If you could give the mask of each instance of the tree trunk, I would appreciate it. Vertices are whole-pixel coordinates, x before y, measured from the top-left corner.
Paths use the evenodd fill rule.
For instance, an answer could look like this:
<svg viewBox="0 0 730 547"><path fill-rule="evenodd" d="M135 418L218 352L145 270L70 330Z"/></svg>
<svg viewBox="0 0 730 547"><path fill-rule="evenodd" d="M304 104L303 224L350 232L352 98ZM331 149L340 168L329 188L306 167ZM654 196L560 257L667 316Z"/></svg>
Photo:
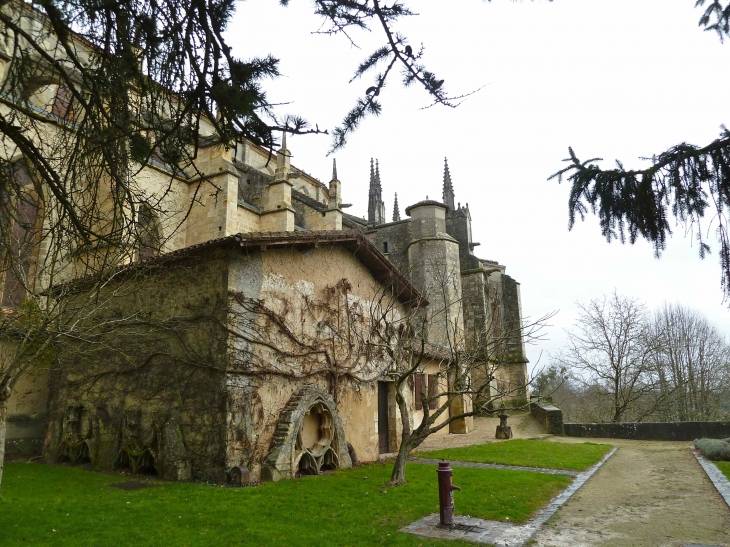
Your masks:
<svg viewBox="0 0 730 547"><path fill-rule="evenodd" d="M402 438L398 454L395 460L390 483L392 485L400 485L405 483L405 470L407 461L411 451L414 447L414 444L410 438L406 441Z"/></svg>
<svg viewBox="0 0 730 547"><path fill-rule="evenodd" d="M2 484L3 469L4 467L5 447L6 428L7 414L7 402L3 397L0 401L0 488Z"/></svg>

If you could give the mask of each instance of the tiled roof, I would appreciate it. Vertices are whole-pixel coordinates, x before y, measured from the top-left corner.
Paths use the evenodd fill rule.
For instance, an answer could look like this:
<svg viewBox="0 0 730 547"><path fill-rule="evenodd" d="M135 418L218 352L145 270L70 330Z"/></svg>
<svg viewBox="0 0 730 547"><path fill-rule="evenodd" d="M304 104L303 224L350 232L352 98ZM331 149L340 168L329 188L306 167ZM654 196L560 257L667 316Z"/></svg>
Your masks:
<svg viewBox="0 0 730 547"><path fill-rule="evenodd" d="M405 213L410 216L410 211L415 208L423 206L440 206L448 211L451 208L447 205L438 201L432 200L422 200L415 204L411 205L405 209Z"/></svg>
<svg viewBox="0 0 730 547"><path fill-rule="evenodd" d="M306 246L315 248L327 245L344 247L366 266L376 280L392 284L395 293L402 302L412 307L426 306L428 303L408 280L361 232L352 230L332 231L261 232L241 233L193 245L120 267L117 273L138 271L153 266L163 266L168 263L193 255L210 248L239 246L243 248L256 249L261 251L276 248ZM92 275L77 279L65 284L66 287L79 288L97 277Z"/></svg>

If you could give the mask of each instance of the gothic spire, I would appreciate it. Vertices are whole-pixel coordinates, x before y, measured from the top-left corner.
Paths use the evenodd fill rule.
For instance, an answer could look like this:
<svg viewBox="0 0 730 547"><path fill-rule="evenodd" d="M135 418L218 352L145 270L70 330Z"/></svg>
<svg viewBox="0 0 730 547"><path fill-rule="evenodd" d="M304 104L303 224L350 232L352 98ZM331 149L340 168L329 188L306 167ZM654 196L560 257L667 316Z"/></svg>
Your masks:
<svg viewBox="0 0 730 547"><path fill-rule="evenodd" d="M336 161L337 160L333 159L333 168L332 179L329 184L329 199L328 204L331 209L339 208L341 203L341 189L340 182L338 179L337 172Z"/></svg>
<svg viewBox="0 0 730 547"><path fill-rule="evenodd" d="M448 164L447 158L445 158L444 174L443 179L443 192L442 196L444 204L448 205L451 211L455 210L454 204L454 200L455 196Z"/></svg>
<svg viewBox="0 0 730 547"><path fill-rule="evenodd" d="M370 224L377 225L385 223L385 207L382 198L382 188L380 178L379 166L376 159L374 167L372 157L371 159L370 184L369 189L368 212L368 221Z"/></svg>
<svg viewBox="0 0 730 547"><path fill-rule="evenodd" d="M286 138L286 130L283 132L281 148L277 151L277 165L275 173L275 179L278 181L287 180L290 172L290 162L291 152L287 149Z"/></svg>
<svg viewBox="0 0 730 547"><path fill-rule="evenodd" d="M395 222L401 220L397 195L397 191L395 194L394 203L394 207L393 216L392 220Z"/></svg>

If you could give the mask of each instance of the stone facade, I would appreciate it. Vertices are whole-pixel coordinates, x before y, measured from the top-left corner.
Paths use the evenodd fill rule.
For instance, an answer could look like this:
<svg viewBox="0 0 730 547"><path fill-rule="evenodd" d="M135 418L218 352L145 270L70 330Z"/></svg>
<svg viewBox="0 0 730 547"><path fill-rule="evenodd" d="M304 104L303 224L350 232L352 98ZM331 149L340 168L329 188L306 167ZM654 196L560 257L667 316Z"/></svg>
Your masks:
<svg viewBox="0 0 730 547"><path fill-rule="evenodd" d="M377 383L389 383L387 375L388 359L356 351L345 355L347 344L329 351L330 344L344 332L328 338L317 332L328 313L340 314L331 298L333 287L347 285L335 298L350 311L367 309L379 287L372 274L380 255L361 235L339 232L313 234L256 234L224 238L162 257L129 269L109 290L106 316L96 315L96 322L133 313L144 319L119 328L99 331L92 347L70 346L60 353L52 384L44 451L47 461L87 462L104 471L128 467L131 471L155 473L169 479L206 478L223 481L226 468L248 467L251 480L274 480L350 466L352 452L361 461L377 460L379 452ZM389 451L396 448L401 427L392 392L389 396ZM329 360L338 360L340 376L333 378ZM319 276L307 276L316 263ZM366 322L348 328L368 328ZM317 356L327 352L327 362ZM87 296L80 288L78 298Z"/></svg>
<svg viewBox="0 0 730 547"><path fill-rule="evenodd" d="M345 226L363 231L400 271L407 272L414 284L429 301L428 340L436 346L447 347L455 340L462 341L473 351L489 346L488 340L498 338L500 342L499 366L494 373L492 394L503 393L500 404L507 406L526 406L529 399L529 388L527 384L527 361L521 327L521 307L519 283L506 274L506 268L496 262L478 258L473 249L480 244L472 240L470 205L455 204L455 194L448 163L444 164L442 202L425 200L410 206L405 211L410 218L401 220L396 197L393 222L381 222L382 182L379 168L371 169L368 220L345 214L343 221ZM483 356L488 361L495 356L491 348Z"/></svg>

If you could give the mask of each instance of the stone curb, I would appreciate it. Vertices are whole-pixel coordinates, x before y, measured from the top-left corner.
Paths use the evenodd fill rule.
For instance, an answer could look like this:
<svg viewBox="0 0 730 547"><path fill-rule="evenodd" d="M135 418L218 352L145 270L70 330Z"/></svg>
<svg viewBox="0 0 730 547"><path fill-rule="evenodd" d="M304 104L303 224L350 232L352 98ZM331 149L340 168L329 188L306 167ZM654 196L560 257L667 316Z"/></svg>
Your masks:
<svg viewBox="0 0 730 547"><path fill-rule="evenodd" d="M574 481L561 493L524 525L518 525L497 521L490 521L468 517L457 516L454 520L456 524L452 529L438 528L439 516L435 514L429 515L412 524L400 529L400 531L431 538L452 539L458 539L485 544L492 544L499 547L522 547L559 508L618 450L615 446L602 460L585 472L577 474ZM537 471L537 468L526 468L514 466L501 466L500 468ZM451 462L452 467L466 462ZM441 460L432 460L436 462Z"/></svg>
<svg viewBox="0 0 730 547"><path fill-rule="evenodd" d="M726 476L709 460L697 452L693 450L693 454L700 464L718 492L723 498L727 505L730 507L730 482Z"/></svg>
<svg viewBox="0 0 730 547"><path fill-rule="evenodd" d="M575 471L534 467L518 466L472 462L450 461L450 465L453 467L478 468L483 469L497 469L508 470L527 471L555 475L564 475L576 477L581 473ZM409 459L409 463L424 464L436 464L444 460L438 459L413 457Z"/></svg>

